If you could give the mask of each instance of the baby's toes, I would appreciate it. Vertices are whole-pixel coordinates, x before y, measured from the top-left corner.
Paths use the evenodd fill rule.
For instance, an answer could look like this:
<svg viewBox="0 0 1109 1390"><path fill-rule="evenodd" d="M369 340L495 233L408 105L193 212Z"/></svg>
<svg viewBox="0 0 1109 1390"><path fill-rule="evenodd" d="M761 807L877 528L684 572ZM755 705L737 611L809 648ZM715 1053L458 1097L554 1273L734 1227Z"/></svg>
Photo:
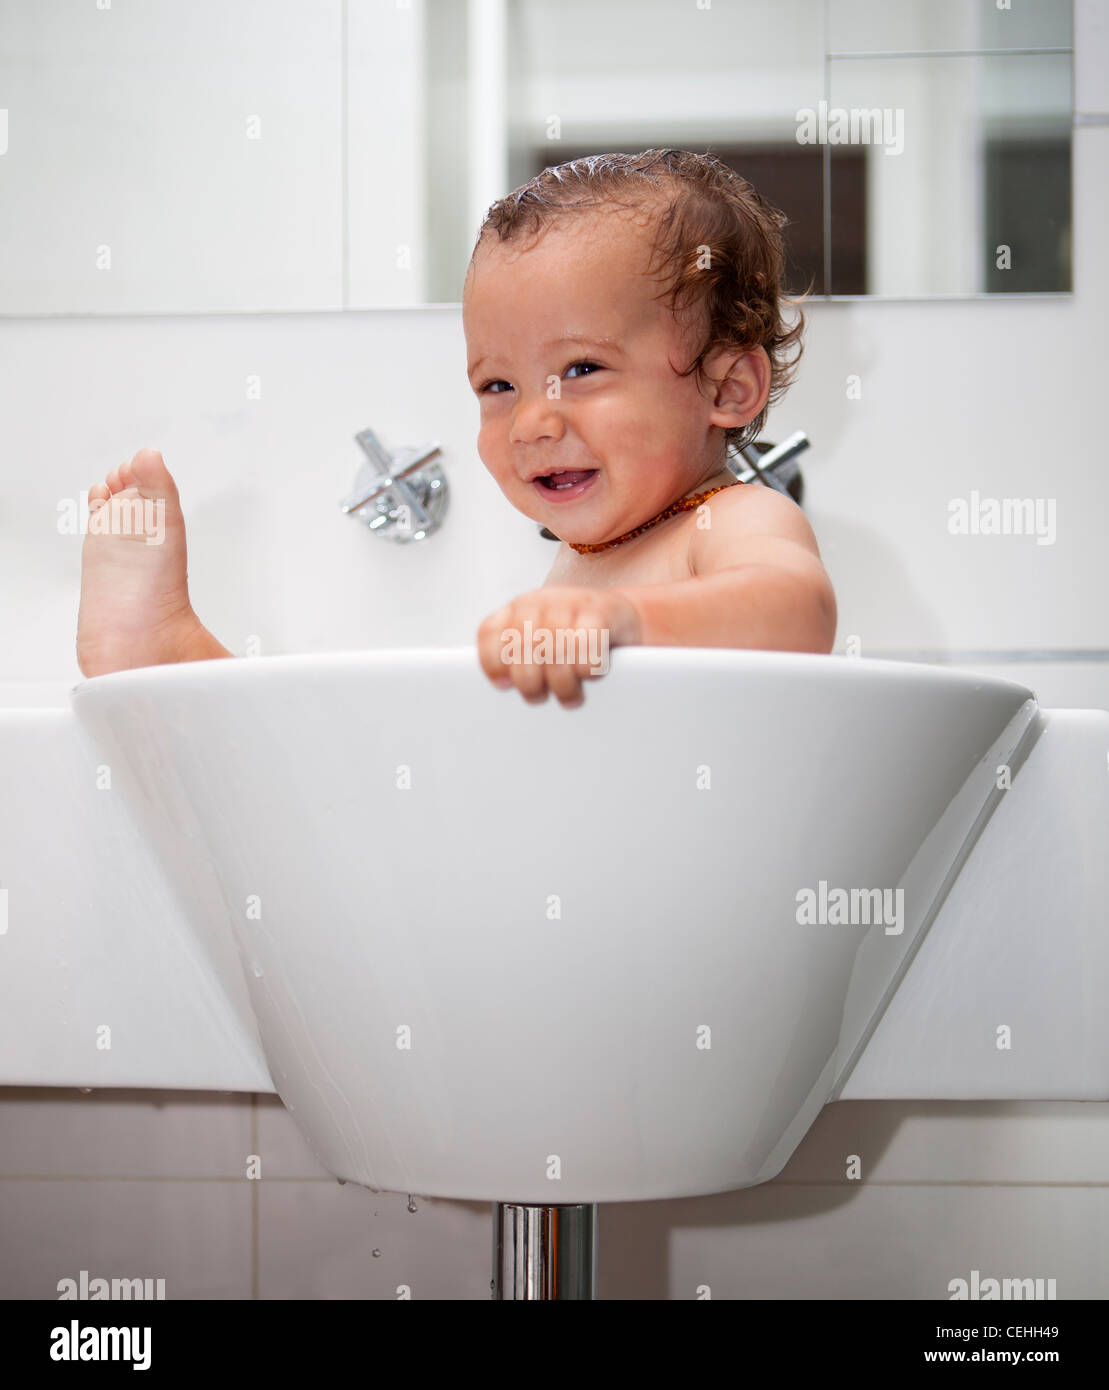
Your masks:
<svg viewBox="0 0 1109 1390"><path fill-rule="evenodd" d="M145 448L138 451L127 466L132 482L137 485L144 496L151 497L171 495L176 491L176 485L159 451L149 448Z"/></svg>
<svg viewBox="0 0 1109 1390"><path fill-rule="evenodd" d="M108 473L106 477L106 485L110 493L113 494L120 491L124 485L120 476L120 468L115 468Z"/></svg>
<svg viewBox="0 0 1109 1390"><path fill-rule="evenodd" d="M111 494L108 486L104 483L96 483L89 488L88 493L88 500L91 511L94 503L101 504L109 499Z"/></svg>

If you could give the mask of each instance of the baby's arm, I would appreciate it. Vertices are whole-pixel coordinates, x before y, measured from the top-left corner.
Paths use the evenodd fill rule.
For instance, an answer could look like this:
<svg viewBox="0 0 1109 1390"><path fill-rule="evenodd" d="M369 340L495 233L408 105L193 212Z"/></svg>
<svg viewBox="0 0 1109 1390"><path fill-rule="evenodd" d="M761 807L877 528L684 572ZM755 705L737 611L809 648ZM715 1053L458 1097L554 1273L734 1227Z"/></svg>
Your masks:
<svg viewBox="0 0 1109 1390"><path fill-rule="evenodd" d="M157 450L144 449L89 490L88 528L82 552L82 581L77 640L78 667L85 676L166 663L227 657L233 655L197 619L188 596L185 527L176 485Z"/></svg>
<svg viewBox="0 0 1109 1390"><path fill-rule="evenodd" d="M730 487L704 504L706 526L693 521L688 528L690 579L657 585L614 586L638 612L642 645L674 645L831 653L838 615L834 591L821 559L812 528L794 501L760 483Z"/></svg>

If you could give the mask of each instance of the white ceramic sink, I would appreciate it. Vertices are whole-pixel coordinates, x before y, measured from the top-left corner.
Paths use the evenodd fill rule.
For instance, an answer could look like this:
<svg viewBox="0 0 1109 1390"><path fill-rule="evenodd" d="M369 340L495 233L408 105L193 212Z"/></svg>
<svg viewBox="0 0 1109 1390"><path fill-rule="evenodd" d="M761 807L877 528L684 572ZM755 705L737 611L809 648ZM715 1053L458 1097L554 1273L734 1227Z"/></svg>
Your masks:
<svg viewBox="0 0 1109 1390"><path fill-rule="evenodd" d="M487 684L470 647L212 661L118 673L76 686L70 709L0 713L0 756L9 775L0 828L23 852L0 863L10 916L0 988L0 1083L276 1089L330 1172L375 1188L492 1202L588 1203L714 1193L767 1180L779 1172L825 1102L855 1095L1065 1095L1109 1099L1105 858L1090 848L1109 836L1109 712L1040 710L1025 687L925 665L763 652L621 648L580 709L530 705ZM884 889L896 914L873 923L799 920L798 893ZM1061 903L1046 976L1038 952L1045 901ZM996 1028L1019 1015L1022 1045L997 1062ZM32 859L36 816L50 853ZM91 1042L102 1023L113 1025L109 1050ZM998 766L1012 768L1012 789L998 790ZM987 969L996 999L979 1009ZM1077 794L1073 825L1060 811Z"/></svg>

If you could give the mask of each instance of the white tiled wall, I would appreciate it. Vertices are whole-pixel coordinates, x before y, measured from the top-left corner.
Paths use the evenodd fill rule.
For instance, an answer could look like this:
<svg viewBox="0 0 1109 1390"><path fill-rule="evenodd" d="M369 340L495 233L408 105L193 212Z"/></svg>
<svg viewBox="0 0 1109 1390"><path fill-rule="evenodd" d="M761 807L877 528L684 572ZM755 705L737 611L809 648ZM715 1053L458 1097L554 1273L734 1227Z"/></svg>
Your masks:
<svg viewBox="0 0 1109 1390"><path fill-rule="evenodd" d="M135 1092L66 1096L50 1091L0 1090L0 1222L7 1258L0 1265L0 1298L54 1298L59 1280L79 1274L165 1278L167 1298L396 1298L399 1285L423 1299L487 1299L489 1292L492 1211L487 1203L442 1201L339 1184L320 1167L277 1099ZM709 1284L714 1298L945 1298L949 1280L971 1274L1055 1279L1059 1299L1109 1297L1109 1261L1103 1237L1109 1215L1109 1134L1103 1104L844 1102L826 1108L781 1176L759 1187L707 1198L601 1207L599 1296L613 1299L693 1298L698 1285ZM862 1159L861 1180L845 1176L849 1155ZM244 1177L251 1155L260 1161L260 1179Z"/></svg>
<svg viewBox="0 0 1109 1390"><path fill-rule="evenodd" d="M0 681L73 682L80 539L56 534L56 507L143 444L158 445L177 474L190 526L190 571L197 610L233 650L258 633L266 651L463 642L504 595L540 584L554 549L504 503L473 450L476 410L466 391L456 310L287 316L0 322ZM840 595L839 649L855 633L866 655L924 652L1027 682L1047 705L1109 707L1103 327L1108 300L1103 228L1109 218L1109 127L1075 130L1076 295L1069 300L814 305L801 380L771 418L771 439L803 427L815 444L805 459L808 509ZM491 1216L486 1204L427 1200L339 1185L321 1169L273 1097L0 1090L0 1297L53 1296L59 1279L80 1273L165 1277L169 1298L393 1297L402 1283L417 1297L487 1298ZM982 1274L1056 1278L1059 1298L1109 1298L1109 1130L1103 1104L850 1102L828 1106L778 1180L759 1188L695 1200L602 1207L600 1295L607 1298L687 1298L707 1282L716 1298L946 1298L949 1279ZM337 514L358 459L350 436L370 423L390 442L441 438L454 494L446 529L426 546L394 549ZM976 487L983 495L1054 496L1059 511L1056 546L946 534L946 502ZM1100 5L1078 5L1078 110L1106 112L1107 35ZM848 401L843 381L861 373L863 399ZM262 400L246 400L244 379L262 376ZM845 1177L848 1154L861 1156L861 1181ZM252 1154L261 1161L260 1181L245 1177Z"/></svg>

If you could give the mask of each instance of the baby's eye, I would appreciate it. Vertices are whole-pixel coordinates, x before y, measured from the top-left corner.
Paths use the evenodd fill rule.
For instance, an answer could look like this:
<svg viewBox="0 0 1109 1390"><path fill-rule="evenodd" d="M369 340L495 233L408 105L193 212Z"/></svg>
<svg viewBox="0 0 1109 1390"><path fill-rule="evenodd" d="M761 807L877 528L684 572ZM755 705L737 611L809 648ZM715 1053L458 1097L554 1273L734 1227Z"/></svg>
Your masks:
<svg viewBox="0 0 1109 1390"><path fill-rule="evenodd" d="M586 369L590 372L603 370L602 365L592 361L584 360L572 364L567 369L566 375L569 375L579 368Z"/></svg>
<svg viewBox="0 0 1109 1390"><path fill-rule="evenodd" d="M495 394L502 393L492 388L503 387L510 390L511 388L510 384L502 379L485 382L480 389L479 394L489 392Z"/></svg>

